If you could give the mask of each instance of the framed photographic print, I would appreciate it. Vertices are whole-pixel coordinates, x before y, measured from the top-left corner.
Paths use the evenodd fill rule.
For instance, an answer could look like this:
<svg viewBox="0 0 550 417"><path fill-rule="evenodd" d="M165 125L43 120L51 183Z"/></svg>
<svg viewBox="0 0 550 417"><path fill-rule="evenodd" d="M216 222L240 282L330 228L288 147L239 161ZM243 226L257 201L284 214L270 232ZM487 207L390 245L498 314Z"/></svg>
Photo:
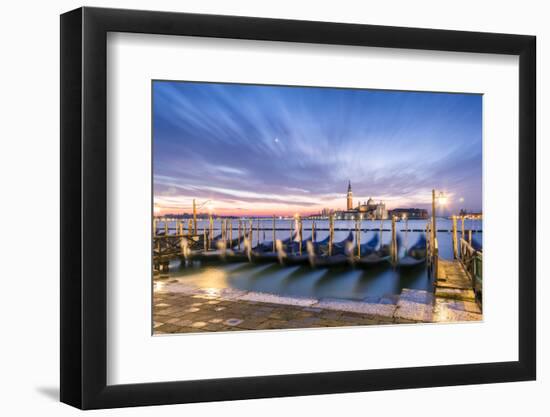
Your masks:
<svg viewBox="0 0 550 417"><path fill-rule="evenodd" d="M531 36L144 11L82 8L61 15L61 186L62 190L61 305L61 401L85 409L531 380L536 376L535 257L535 38Z"/></svg>

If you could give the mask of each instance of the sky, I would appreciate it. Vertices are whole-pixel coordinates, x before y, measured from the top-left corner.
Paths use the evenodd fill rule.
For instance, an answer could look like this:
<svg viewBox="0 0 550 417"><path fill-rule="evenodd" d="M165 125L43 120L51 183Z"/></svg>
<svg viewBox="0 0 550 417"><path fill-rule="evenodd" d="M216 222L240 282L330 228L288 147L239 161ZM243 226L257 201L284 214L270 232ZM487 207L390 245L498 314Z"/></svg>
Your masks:
<svg viewBox="0 0 550 417"><path fill-rule="evenodd" d="M209 211L217 215L273 215L314 214L324 208L345 210L348 181L352 184L354 205L371 197L386 204L387 208L407 207L430 208L432 189L443 192L447 198L446 213L457 213L462 208L472 211L482 210L482 95L354 89L153 81L153 177L155 214L190 213L193 198L202 212Z"/></svg>

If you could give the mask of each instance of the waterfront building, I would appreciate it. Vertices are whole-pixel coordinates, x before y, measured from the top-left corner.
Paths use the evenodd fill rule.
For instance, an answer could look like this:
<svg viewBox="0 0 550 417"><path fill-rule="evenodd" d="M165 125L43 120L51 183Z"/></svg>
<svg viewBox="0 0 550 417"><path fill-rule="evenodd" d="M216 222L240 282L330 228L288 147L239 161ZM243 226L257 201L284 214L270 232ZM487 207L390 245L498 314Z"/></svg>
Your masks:
<svg viewBox="0 0 550 417"><path fill-rule="evenodd" d="M468 210L462 209L461 209L458 215L466 219L478 220L482 219L482 213L480 212L469 212Z"/></svg>
<svg viewBox="0 0 550 417"><path fill-rule="evenodd" d="M414 208L397 208L389 211L388 213L390 217L394 216L398 218L402 218L406 217L409 219L428 219L428 213L426 209Z"/></svg>
<svg viewBox="0 0 550 417"><path fill-rule="evenodd" d="M351 186L351 181L348 181L347 201L347 211L353 210L353 196Z"/></svg>
<svg viewBox="0 0 550 417"><path fill-rule="evenodd" d="M370 197L366 202L358 202L357 206L354 207L353 200L353 195L351 183L349 180L346 198L346 210L336 211L335 215L337 219L348 220L364 219L375 220L384 219L388 218L388 213L386 209L385 204L381 201L377 203Z"/></svg>

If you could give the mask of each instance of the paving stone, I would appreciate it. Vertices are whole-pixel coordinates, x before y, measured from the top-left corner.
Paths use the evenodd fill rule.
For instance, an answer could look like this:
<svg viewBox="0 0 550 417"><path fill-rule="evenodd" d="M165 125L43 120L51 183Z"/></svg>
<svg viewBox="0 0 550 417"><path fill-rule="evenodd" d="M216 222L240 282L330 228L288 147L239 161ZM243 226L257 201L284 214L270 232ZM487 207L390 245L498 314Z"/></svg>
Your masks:
<svg viewBox="0 0 550 417"><path fill-rule="evenodd" d="M404 319L416 321L431 322L433 318L433 308L431 304L418 303L401 299L399 300L394 316L397 319Z"/></svg>
<svg viewBox="0 0 550 417"><path fill-rule="evenodd" d="M159 333L157 334L166 333L174 333L182 329L180 328L182 327L172 324L164 324L154 329L154 333Z"/></svg>
<svg viewBox="0 0 550 417"><path fill-rule="evenodd" d="M399 300L397 304L399 307L399 303L403 300L424 304L432 304L434 300L433 293L423 290L403 289L400 295Z"/></svg>
<svg viewBox="0 0 550 417"><path fill-rule="evenodd" d="M436 297L438 309L435 315L431 302L434 297L430 292L414 290L403 290L400 298L397 294L369 298L372 302L331 299L316 300L312 299L290 299L269 294L239 291L210 290L195 291L188 294L183 292L174 293L164 292L154 294L154 334L177 333L189 333L254 330L363 326L370 325L405 324L432 321L460 321L481 319L480 309L474 302Z"/></svg>
<svg viewBox="0 0 550 417"><path fill-rule="evenodd" d="M435 307L434 314L434 321L439 323L448 322L479 321L483 320L483 316L480 314L467 312L467 311L456 310L445 305L440 305Z"/></svg>
<svg viewBox="0 0 550 417"><path fill-rule="evenodd" d="M239 297L239 300L248 301L259 301L263 302L276 303L282 305L307 306L310 306L316 303L319 300L308 298L301 298L285 297L267 293L250 292L246 294Z"/></svg>
<svg viewBox="0 0 550 417"><path fill-rule="evenodd" d="M373 316L392 317L395 310L395 305L367 303L351 301L336 300L330 299L325 299L314 305L317 307L326 309L360 313Z"/></svg>
<svg viewBox="0 0 550 417"><path fill-rule="evenodd" d="M441 299L437 299L435 304L434 313L434 321L441 322L452 322L475 321L482 321L482 314L472 311L468 311L468 309L472 310L475 308L471 305L461 305L455 302L450 302L447 300Z"/></svg>
<svg viewBox="0 0 550 417"><path fill-rule="evenodd" d="M458 300L469 301L475 301L475 293L471 288L469 289L445 288L438 287L440 288L436 288L435 296L439 298L446 298Z"/></svg>
<svg viewBox="0 0 550 417"><path fill-rule="evenodd" d="M480 306L475 302L465 301L453 300L442 298L437 300L436 305L444 304L448 308L456 310L469 312L478 314L482 313Z"/></svg>

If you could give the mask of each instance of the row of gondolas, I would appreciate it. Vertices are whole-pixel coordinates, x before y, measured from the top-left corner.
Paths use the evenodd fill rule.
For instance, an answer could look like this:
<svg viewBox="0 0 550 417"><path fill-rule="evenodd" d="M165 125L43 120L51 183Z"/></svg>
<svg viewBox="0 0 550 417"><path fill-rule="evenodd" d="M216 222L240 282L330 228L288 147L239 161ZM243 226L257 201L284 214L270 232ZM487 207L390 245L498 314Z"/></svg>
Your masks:
<svg viewBox="0 0 550 417"><path fill-rule="evenodd" d="M249 240L241 237L230 241L223 239L221 235L212 239L210 246L216 250L198 251L184 251L187 258L204 262L213 261L238 262L248 261L258 263L269 262L280 263L286 265L309 265L315 267L324 267L341 266L353 264L362 267L367 267L379 265L391 265L401 268L412 268L426 264L426 239L423 233L413 245L402 249L400 236L395 237L395 253L399 254L396 258L391 256L392 250L391 244L384 244L380 241L379 234L375 234L367 243L358 243L353 232L351 230L344 240L333 242L330 248L330 237L315 242L311 236L299 242L294 235L284 240L264 241L254 246L251 245Z"/></svg>

